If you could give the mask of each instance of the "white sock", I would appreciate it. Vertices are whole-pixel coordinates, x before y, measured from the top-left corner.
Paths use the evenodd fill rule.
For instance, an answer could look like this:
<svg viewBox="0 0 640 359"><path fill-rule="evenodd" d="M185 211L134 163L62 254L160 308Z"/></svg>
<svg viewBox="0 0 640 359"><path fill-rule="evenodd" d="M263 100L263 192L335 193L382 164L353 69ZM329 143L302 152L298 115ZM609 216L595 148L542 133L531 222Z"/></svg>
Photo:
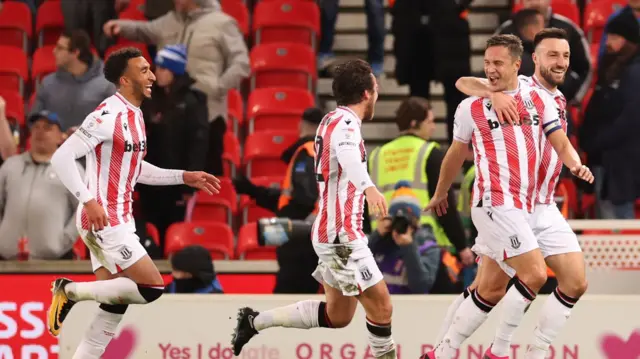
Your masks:
<svg viewBox="0 0 640 359"><path fill-rule="evenodd" d="M447 312L440 331L434 343L440 343L448 331L452 323L454 315L459 307L465 299L469 296L470 292L467 288L465 291L457 297L451 304L448 308Z"/></svg>
<svg viewBox="0 0 640 359"><path fill-rule="evenodd" d="M460 305L453 318L453 321L448 331L445 335L442 341L438 343L435 351L437 359L451 359L456 357L456 350L460 348L461 344L477 330L486 320L489 313L495 305L484 300L475 289Z"/></svg>
<svg viewBox="0 0 640 359"><path fill-rule="evenodd" d="M526 285L516 278L515 282L507 292L505 296L502 300L503 304L503 310L501 320L498 326L494 340L491 349L491 353L497 356L508 356L511 348L512 337L523 318L526 310L531 303L535 298L536 294L527 287Z"/></svg>
<svg viewBox="0 0 640 359"><path fill-rule="evenodd" d="M330 327L326 318L326 303L318 300L306 300L287 306L277 308L261 312L254 319L253 323L254 327L257 331L261 331L267 328L274 327L283 327L305 329L320 327Z"/></svg>
<svg viewBox="0 0 640 359"><path fill-rule="evenodd" d="M578 299L567 296L556 287L554 293L548 297L543 306L539 316L537 325L534 331L534 337L529 349L525 355L525 359L545 359L548 353L549 348L551 344L556 338L570 316L572 308L576 303Z"/></svg>
<svg viewBox="0 0 640 359"><path fill-rule="evenodd" d="M72 359L100 359L104 352L107 346L114 336L118 325L123 317L123 314L116 314L107 312L101 309L100 308L97 314L84 336L75 353Z"/></svg>
<svg viewBox="0 0 640 359"><path fill-rule="evenodd" d="M140 293L138 285L130 279L125 277L121 277L113 279L101 281L87 282L74 282L70 283L65 286L65 291L70 300L77 301L82 301L91 300L105 304L147 304L148 302Z"/></svg>
<svg viewBox="0 0 640 359"><path fill-rule="evenodd" d="M389 323L385 324L373 322L367 318L366 322L368 331L368 342L374 358L383 358L387 359L384 355L395 350L396 346L391 334L391 324ZM389 359L396 359L395 355L394 357Z"/></svg>

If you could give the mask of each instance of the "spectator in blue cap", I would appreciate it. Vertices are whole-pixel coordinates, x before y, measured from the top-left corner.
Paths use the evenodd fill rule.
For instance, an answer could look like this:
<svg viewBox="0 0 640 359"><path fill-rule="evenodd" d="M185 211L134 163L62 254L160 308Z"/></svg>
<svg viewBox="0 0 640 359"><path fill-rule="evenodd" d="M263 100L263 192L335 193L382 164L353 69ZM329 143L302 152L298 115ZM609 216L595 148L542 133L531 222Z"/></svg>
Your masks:
<svg viewBox="0 0 640 359"><path fill-rule="evenodd" d="M148 151L145 160L157 166L170 166L162 168L184 168L189 171L204 170L209 146L209 126L206 94L192 87L194 80L186 70L187 64L186 48L182 45L169 45L159 50L155 59L156 69L156 81L152 90L152 98L142 104L148 139ZM155 225L162 237L169 225L175 222L183 221L185 217L185 202L194 191L186 186L158 187L140 186L141 207L144 218ZM161 248L165 238L161 237Z"/></svg>

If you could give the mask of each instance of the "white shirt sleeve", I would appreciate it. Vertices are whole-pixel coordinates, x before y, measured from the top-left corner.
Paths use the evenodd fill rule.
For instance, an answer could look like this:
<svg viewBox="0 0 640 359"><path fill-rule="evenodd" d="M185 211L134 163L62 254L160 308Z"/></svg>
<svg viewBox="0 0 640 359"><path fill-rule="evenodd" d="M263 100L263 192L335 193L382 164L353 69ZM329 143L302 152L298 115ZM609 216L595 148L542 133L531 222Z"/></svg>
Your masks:
<svg viewBox="0 0 640 359"><path fill-rule="evenodd" d="M473 120L471 116L470 105L471 103L469 99L466 99L459 104L454 116L453 138L458 141L467 144L471 141L473 133Z"/></svg>
<svg viewBox="0 0 640 359"><path fill-rule="evenodd" d="M546 136L548 136L555 131L563 129L562 124L560 120L561 116L561 110L557 103L549 96L541 91L537 91L538 95L542 100L544 105L544 109L543 114L538 114L541 116L542 126L544 132Z"/></svg>
<svg viewBox="0 0 640 359"><path fill-rule="evenodd" d="M183 177L184 171L182 170L162 169L143 160L141 167L140 175L138 179L138 182L143 184L159 186L176 185L183 184L184 182Z"/></svg>
<svg viewBox="0 0 640 359"><path fill-rule="evenodd" d="M367 165L364 150L361 146L362 139L359 126L356 120L343 119L336 126L331 136L331 145L335 151L339 163L350 182L354 184L359 191L363 191L368 188L374 185L367 171Z"/></svg>
<svg viewBox="0 0 640 359"><path fill-rule="evenodd" d="M100 112L95 112L88 115L82 124L57 150L54 154L51 160L51 164L58 177L65 187L83 204L95 198L88 189L76 164L76 159L80 158L88 154L99 144L112 136L114 120L112 115L108 115L99 117Z"/></svg>

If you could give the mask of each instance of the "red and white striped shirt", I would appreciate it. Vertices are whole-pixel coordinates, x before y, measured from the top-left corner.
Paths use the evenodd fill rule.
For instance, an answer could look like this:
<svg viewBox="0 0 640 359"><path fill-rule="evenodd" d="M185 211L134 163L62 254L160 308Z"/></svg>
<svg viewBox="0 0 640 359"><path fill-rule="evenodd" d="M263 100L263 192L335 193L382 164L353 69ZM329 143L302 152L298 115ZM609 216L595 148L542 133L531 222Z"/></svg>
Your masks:
<svg viewBox="0 0 640 359"><path fill-rule="evenodd" d="M143 161L147 147L145 126L141 110L130 103L117 93L102 102L94 111L87 116L81 126L63 144L55 153L51 162L60 179L70 192L80 200L77 218L78 228L90 229L88 220L83 204L94 198L105 210L110 228L132 221L132 192L137 182L156 185L182 184L183 171L161 169ZM86 155L85 177L83 181L78 172L70 170L69 162Z"/></svg>
<svg viewBox="0 0 640 359"><path fill-rule="evenodd" d="M520 82L518 89L507 93L516 99L522 124L518 126L500 125L489 99L474 97L467 98L459 106L456 112L454 124L454 140L466 143L473 142L474 158L476 169L476 178L474 185L472 206L484 206L516 208L532 212L537 194L537 180L541 138L544 131L547 135L561 128L556 107L541 90Z"/></svg>
<svg viewBox="0 0 640 359"><path fill-rule="evenodd" d="M324 117L318 128L315 141L316 151L315 159L316 177L318 183L319 197L319 213L315 220L312 233L312 241L322 243L344 243L359 239L367 240L362 228L365 197L363 192L366 188L374 186L367 171L367 163L365 146L361 134L361 119L350 109L346 107L339 107Z"/></svg>
<svg viewBox="0 0 640 359"><path fill-rule="evenodd" d="M541 150L541 157L537 183L538 193L536 201L537 204L550 204L555 203L554 195L559 179L563 164L550 142L543 136L540 146ZM552 99L557 106L560 122L562 127L565 132L567 131L566 106L566 99L560 90L551 91L544 87L535 76L528 77L520 75L519 80L531 86L541 89L544 94Z"/></svg>

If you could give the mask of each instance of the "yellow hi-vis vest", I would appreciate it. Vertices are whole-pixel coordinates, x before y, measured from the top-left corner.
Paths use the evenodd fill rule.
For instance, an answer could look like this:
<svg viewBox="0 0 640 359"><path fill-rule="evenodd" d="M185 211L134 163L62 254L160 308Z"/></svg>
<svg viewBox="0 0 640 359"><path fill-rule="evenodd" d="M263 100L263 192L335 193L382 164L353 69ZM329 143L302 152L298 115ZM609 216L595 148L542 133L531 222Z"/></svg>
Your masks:
<svg viewBox="0 0 640 359"><path fill-rule="evenodd" d="M436 143L427 141L415 136L402 136L384 145L373 150L369 158L369 169L372 181L385 197L388 204L394 192L396 183L400 181L408 181L421 204L422 208L426 207L430 200L427 184L428 180L425 171L427 161L432 150L440 146ZM441 226L433 215L422 215L420 219L420 225L431 225L438 245L448 247L453 247ZM372 218L372 229L376 229L376 221Z"/></svg>
<svg viewBox="0 0 640 359"><path fill-rule="evenodd" d="M458 211L461 217L465 229L471 228L471 206L473 187L472 189L475 179L475 166L471 166L465 174L464 178L462 182L458 197L457 206Z"/></svg>

